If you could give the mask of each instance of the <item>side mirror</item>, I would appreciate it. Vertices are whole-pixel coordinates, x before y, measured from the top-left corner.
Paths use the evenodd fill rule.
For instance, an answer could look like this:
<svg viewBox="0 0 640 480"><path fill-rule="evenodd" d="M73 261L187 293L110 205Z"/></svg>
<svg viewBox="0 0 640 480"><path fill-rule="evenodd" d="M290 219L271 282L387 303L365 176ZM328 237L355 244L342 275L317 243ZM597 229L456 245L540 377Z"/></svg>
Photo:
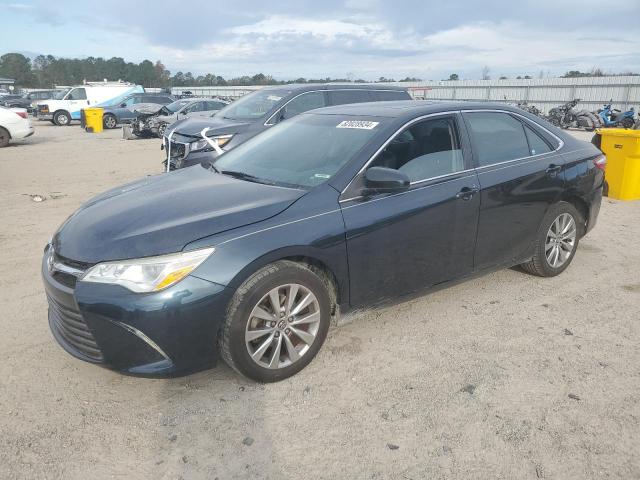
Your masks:
<svg viewBox="0 0 640 480"><path fill-rule="evenodd" d="M365 185L367 189L376 190L402 190L407 189L410 185L410 178L404 173L394 169L383 167L371 167L365 173Z"/></svg>
<svg viewBox="0 0 640 480"><path fill-rule="evenodd" d="M125 108L127 107L126 103L121 103L120 106L121 108Z"/></svg>

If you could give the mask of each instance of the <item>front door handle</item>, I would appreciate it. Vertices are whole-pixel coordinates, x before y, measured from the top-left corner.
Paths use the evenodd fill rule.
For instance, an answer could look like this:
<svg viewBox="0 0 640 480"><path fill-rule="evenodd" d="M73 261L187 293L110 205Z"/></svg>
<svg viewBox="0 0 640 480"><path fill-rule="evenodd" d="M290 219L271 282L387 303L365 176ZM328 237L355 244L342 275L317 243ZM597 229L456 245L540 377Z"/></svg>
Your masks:
<svg viewBox="0 0 640 480"><path fill-rule="evenodd" d="M555 176L561 171L562 167L558 165L552 164L544 171L550 176Z"/></svg>
<svg viewBox="0 0 640 480"><path fill-rule="evenodd" d="M467 201L471 199L475 194L479 192L479 189L475 186L471 186L473 187L464 187L456 194L456 198L461 199Z"/></svg>

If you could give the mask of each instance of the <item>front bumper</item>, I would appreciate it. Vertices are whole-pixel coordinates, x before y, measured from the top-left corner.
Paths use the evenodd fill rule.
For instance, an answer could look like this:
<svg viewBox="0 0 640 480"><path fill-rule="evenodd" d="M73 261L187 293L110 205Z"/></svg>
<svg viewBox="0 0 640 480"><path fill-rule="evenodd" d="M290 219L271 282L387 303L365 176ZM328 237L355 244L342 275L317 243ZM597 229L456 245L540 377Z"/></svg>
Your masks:
<svg viewBox="0 0 640 480"><path fill-rule="evenodd" d="M196 152L189 152L185 157L181 158L172 156L170 166L170 170L184 168L200 164L210 165L219 155L214 151L200 151Z"/></svg>
<svg viewBox="0 0 640 480"><path fill-rule="evenodd" d="M231 295L226 287L190 275L177 284L161 292L146 294L134 293L120 286L76 281L65 274L48 270L48 248L43 258L42 275L49 304L49 324L55 338L66 351L77 358L129 374L144 376L175 376L215 366L217 358L217 333Z"/></svg>
<svg viewBox="0 0 640 480"><path fill-rule="evenodd" d="M37 110L36 109L33 113L34 117L40 120L52 120L53 118L53 113L47 111L45 112Z"/></svg>

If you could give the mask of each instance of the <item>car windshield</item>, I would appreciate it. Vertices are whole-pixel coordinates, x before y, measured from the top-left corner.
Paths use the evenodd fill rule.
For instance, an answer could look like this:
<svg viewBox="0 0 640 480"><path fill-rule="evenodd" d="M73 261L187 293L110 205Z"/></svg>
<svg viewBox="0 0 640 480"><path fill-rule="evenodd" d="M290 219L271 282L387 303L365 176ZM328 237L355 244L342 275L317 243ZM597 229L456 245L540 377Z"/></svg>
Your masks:
<svg viewBox="0 0 640 480"><path fill-rule="evenodd" d="M301 188L309 188L326 182L362 148L381 129L384 119L376 118L374 122L357 117L345 117L334 115L323 115L303 114L282 123L260 134L219 157L214 166L219 172L252 181Z"/></svg>
<svg viewBox="0 0 640 480"><path fill-rule="evenodd" d="M285 90L260 90L244 96L219 111L217 116L233 120L255 120L264 116L275 108L278 103L291 92Z"/></svg>
<svg viewBox="0 0 640 480"><path fill-rule="evenodd" d="M54 100L63 100L64 98L71 89L65 89L55 94Z"/></svg>
<svg viewBox="0 0 640 480"><path fill-rule="evenodd" d="M178 100L167 105L165 105L165 108L171 112L174 113L181 109L182 107L191 102L193 101L189 99L184 99L182 100Z"/></svg>

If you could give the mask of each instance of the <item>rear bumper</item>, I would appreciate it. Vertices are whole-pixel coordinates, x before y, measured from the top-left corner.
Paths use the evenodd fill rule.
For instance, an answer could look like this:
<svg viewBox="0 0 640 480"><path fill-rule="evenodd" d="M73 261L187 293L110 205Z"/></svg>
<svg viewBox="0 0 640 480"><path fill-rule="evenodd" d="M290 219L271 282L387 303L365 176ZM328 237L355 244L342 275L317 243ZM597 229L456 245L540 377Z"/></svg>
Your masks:
<svg viewBox="0 0 640 480"><path fill-rule="evenodd" d="M29 124L28 126L22 127L18 129L12 129L11 133L13 141L14 140L18 140L23 139L29 137L33 135L35 131L33 127Z"/></svg>
<svg viewBox="0 0 640 480"><path fill-rule="evenodd" d="M63 348L74 357L128 374L144 376L176 376L211 367L217 360L217 332L231 294L226 287L190 276L172 287L157 293L137 294L119 286L76 281L75 286L66 285L50 272L46 260L48 256L45 250L42 267L42 275L49 305L48 315L50 327L54 337Z"/></svg>
<svg viewBox="0 0 640 480"><path fill-rule="evenodd" d="M589 217L587 220L587 224L585 234L592 230L596 225L599 213L601 207L603 191L603 186L602 186L591 193L590 198L587 199L589 207Z"/></svg>

